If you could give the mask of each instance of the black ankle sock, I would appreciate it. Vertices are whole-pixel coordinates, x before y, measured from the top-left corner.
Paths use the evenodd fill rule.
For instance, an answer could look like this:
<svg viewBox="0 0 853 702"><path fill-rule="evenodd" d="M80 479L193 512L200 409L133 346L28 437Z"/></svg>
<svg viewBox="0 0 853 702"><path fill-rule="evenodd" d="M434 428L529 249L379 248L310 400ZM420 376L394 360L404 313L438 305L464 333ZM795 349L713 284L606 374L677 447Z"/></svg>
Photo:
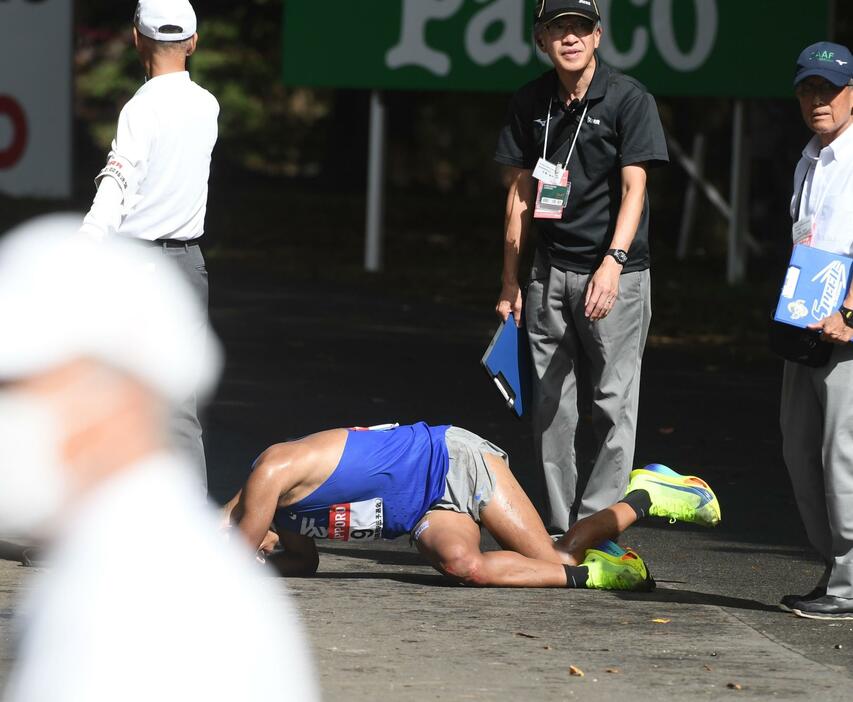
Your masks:
<svg viewBox="0 0 853 702"><path fill-rule="evenodd" d="M564 565L567 578L566 588L585 588L588 578L588 566L574 566Z"/></svg>
<svg viewBox="0 0 853 702"><path fill-rule="evenodd" d="M649 493L645 490L635 490L626 495L620 502L627 504L634 510L638 520L642 519L648 515L651 507L651 501Z"/></svg>

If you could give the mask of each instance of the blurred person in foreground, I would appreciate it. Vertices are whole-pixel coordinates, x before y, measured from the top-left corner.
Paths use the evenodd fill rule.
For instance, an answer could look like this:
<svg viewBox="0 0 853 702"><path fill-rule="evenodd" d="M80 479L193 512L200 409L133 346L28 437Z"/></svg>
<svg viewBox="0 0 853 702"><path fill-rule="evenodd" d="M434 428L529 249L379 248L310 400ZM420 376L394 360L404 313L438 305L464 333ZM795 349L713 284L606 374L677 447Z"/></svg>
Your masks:
<svg viewBox="0 0 853 702"><path fill-rule="evenodd" d="M807 536L826 564L825 571L812 591L804 595L785 595L779 605L802 617L822 619L853 619L853 394L853 291L849 291L839 310L810 327L820 331L822 340L835 346L827 364L817 368L785 361L781 405L781 427L783 438L783 453ZM793 242L849 256L853 254L853 69L853 57L846 46L821 41L804 49L798 59L793 87L806 125L815 134L806 146L794 173L794 192L790 208L793 223Z"/></svg>
<svg viewBox="0 0 853 702"><path fill-rule="evenodd" d="M535 16L535 41L555 67L515 93L495 153L495 160L508 168L509 189L506 203L502 289L495 309L503 321L511 315L521 325L523 312L533 362L531 415L536 454L547 491L546 525L551 533L565 533L576 521L610 505L624 494L633 462L642 358L651 317L649 238L649 202L646 189L647 169L669 160L656 102L641 84L604 64L596 51L603 34L597 0L537 0ZM524 305L519 281L522 252L533 234L539 235ZM578 425L590 414L594 445L582 451Z"/></svg>
<svg viewBox="0 0 853 702"><path fill-rule="evenodd" d="M9 702L40 700L254 700L268 702L287 692L287 698L317 700L306 644L284 594L254 570L251 553L240 544L224 542L217 532L215 515L199 493L190 462L170 446L168 413L192 386L209 393L219 375L220 354L213 336L202 337L191 332L203 312L173 264L128 243L95 241L78 235L79 217L60 215L36 220L9 234L0 245L0 429L0 535L47 542L49 570L39 576L20 613L21 634L16 653L17 664L5 694Z"/></svg>
<svg viewBox="0 0 853 702"><path fill-rule="evenodd" d="M106 165L96 177L97 193L81 230L96 239L116 237L133 240L139 245L151 247L159 257L170 259L179 268L206 310L209 292L206 264L199 243L204 231L212 150L217 140L219 105L214 96L191 80L186 63L197 47L197 18L189 0L139 0L133 22L133 42L145 72L146 82L122 109ZM171 427L180 448L190 456L206 489L206 462L195 389L188 386L185 397L173 406ZM205 314L196 320L196 333L207 334L207 320Z"/></svg>

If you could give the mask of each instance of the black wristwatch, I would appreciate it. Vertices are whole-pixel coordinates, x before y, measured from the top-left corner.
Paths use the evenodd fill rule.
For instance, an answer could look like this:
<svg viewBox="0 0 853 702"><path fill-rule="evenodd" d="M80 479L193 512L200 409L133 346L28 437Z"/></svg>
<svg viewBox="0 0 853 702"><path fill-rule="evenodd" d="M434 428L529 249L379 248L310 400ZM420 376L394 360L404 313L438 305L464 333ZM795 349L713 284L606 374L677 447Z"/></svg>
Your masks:
<svg viewBox="0 0 853 702"><path fill-rule="evenodd" d="M605 255L613 257L616 261L618 263L623 266L627 263L628 257L627 253L623 250L619 249L609 249Z"/></svg>
<svg viewBox="0 0 853 702"><path fill-rule="evenodd" d="M839 307L839 311L846 326L853 328L853 310L843 306Z"/></svg>

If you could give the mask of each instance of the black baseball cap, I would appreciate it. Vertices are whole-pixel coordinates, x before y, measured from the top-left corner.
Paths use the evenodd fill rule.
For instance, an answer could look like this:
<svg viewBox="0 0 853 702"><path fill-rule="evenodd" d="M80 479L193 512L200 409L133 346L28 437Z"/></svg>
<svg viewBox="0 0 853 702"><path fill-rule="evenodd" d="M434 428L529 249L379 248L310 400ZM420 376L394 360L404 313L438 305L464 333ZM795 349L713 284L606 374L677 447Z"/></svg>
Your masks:
<svg viewBox="0 0 853 702"><path fill-rule="evenodd" d="M565 15L579 15L596 22L600 21L600 15L598 7L597 0L537 0L536 7L535 24L543 24L549 22L558 17Z"/></svg>
<svg viewBox="0 0 853 702"><path fill-rule="evenodd" d="M849 49L845 46L828 42L819 42L809 46L801 52L797 62L794 81L795 86L808 77L815 76L823 78L837 87L841 88L848 85L853 77L853 58Z"/></svg>

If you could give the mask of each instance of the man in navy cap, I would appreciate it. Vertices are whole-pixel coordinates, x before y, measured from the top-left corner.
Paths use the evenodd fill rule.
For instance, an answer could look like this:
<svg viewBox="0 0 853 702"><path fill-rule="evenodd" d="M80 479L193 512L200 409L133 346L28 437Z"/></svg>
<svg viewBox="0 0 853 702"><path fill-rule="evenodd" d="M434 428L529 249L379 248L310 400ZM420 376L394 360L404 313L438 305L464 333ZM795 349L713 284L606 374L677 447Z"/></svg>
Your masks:
<svg viewBox="0 0 853 702"><path fill-rule="evenodd" d="M536 42L555 67L521 88L513 97L494 159L507 167L509 190L506 206L502 287L496 310L502 319L522 320L522 294L519 282L521 253L534 228L539 238L523 312L534 366L532 419L536 450L547 488L548 506L546 525L552 533L565 533L573 523L622 498L633 462L641 361L651 316L649 261L649 203L646 190L647 168L668 161L664 134L655 101L641 84L603 64L597 52L603 31L597 0L538 0L534 17ZM595 444L590 452L577 451L580 416L591 415Z"/></svg>
<svg viewBox="0 0 853 702"><path fill-rule="evenodd" d="M780 606L804 617L822 619L853 619L853 398L853 343L853 291L846 296L840 310L812 325L833 348L828 364L817 368L786 361L784 370L781 411L784 456L808 538L825 562L825 572L813 590L805 595L785 595ZM790 211L793 222L793 244L804 244L837 253L853 256L853 128L853 57L846 46L821 41L804 49L797 62L794 84L803 119L814 135L805 148L794 175L794 192Z"/></svg>

